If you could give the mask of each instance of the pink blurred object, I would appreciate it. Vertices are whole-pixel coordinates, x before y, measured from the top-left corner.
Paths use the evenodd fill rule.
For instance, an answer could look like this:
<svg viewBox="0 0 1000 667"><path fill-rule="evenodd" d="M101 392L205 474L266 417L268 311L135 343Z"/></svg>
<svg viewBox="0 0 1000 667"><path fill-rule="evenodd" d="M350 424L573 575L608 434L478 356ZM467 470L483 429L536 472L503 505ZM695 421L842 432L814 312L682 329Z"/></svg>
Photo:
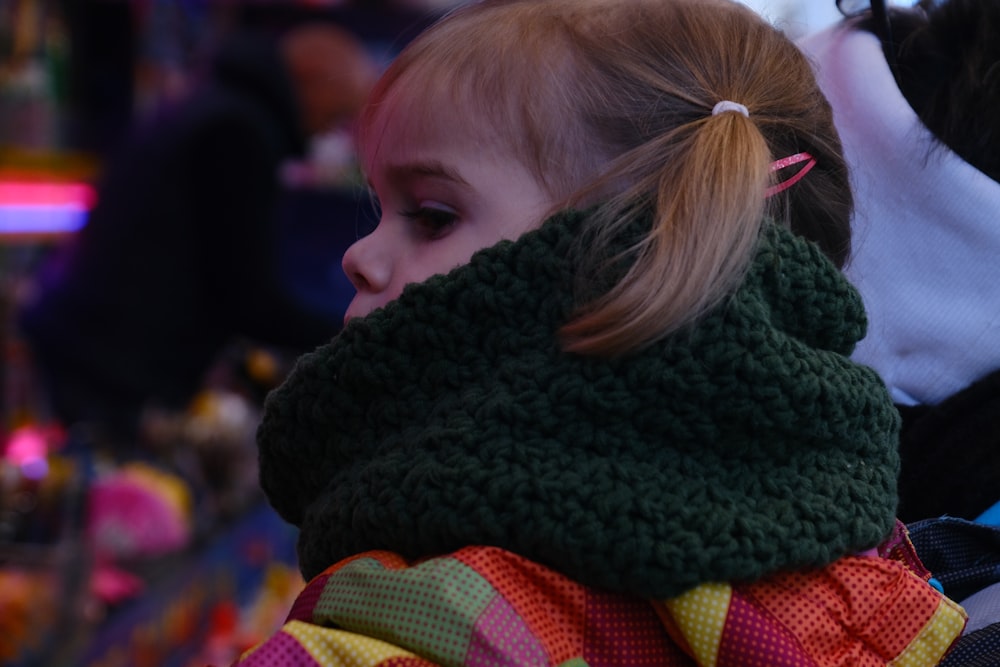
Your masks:
<svg viewBox="0 0 1000 667"><path fill-rule="evenodd" d="M8 463L17 467L21 475L29 479L41 480L49 473L49 466L48 457L51 451L56 450L63 437L61 430L55 427L31 424L19 427L12 431L3 447L3 459Z"/></svg>
<svg viewBox="0 0 1000 667"><path fill-rule="evenodd" d="M47 458L48 454L48 447L46 437L39 429L31 427L22 427L12 433L5 447L4 458L19 468L26 477L37 479L44 477L48 470Z"/></svg>
<svg viewBox="0 0 1000 667"><path fill-rule="evenodd" d="M113 566L104 564L96 566L91 575L91 593L102 602L106 604L117 604L133 598L142 593L145 588L145 584L143 580L134 574Z"/></svg>
<svg viewBox="0 0 1000 667"><path fill-rule="evenodd" d="M175 477L141 464L130 464L94 482L90 492L88 512L87 535L98 562L164 555L184 548L190 543L192 531L189 492L183 482Z"/></svg>

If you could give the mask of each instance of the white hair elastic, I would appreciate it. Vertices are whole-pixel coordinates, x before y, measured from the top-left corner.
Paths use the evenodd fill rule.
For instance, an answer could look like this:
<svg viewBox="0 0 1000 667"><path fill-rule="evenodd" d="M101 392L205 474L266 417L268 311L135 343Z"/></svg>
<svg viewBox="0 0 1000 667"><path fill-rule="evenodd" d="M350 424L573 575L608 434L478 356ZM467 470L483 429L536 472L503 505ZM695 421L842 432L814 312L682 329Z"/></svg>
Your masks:
<svg viewBox="0 0 1000 667"><path fill-rule="evenodd" d="M746 106L729 100L724 100L717 103L713 108L712 115L716 115L725 112L731 111L740 113L746 117L749 117L749 112Z"/></svg>

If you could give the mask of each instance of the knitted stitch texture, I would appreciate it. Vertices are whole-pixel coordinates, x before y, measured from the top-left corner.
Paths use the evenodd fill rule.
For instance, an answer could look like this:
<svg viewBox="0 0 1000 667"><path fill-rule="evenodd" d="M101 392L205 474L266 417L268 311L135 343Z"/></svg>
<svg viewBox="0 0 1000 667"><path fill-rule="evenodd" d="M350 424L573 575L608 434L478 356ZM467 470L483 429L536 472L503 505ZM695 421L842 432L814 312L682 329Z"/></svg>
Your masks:
<svg viewBox="0 0 1000 667"><path fill-rule="evenodd" d="M300 567L308 580L341 558L380 548L414 559L446 553L468 545L495 545L551 567L586 585L653 598L673 597L705 581L751 581L778 570L828 564L843 555L874 546L893 530L896 496L898 414L876 373L847 359L866 326L859 295L814 245L768 223L746 278L733 297L693 327L633 355L612 360L563 353L555 334L573 310L571 247L583 214L566 212L520 238L478 252L467 265L407 288L394 303L349 323L334 341L301 358L284 384L269 395L258 434L261 483L276 511L299 528Z"/></svg>

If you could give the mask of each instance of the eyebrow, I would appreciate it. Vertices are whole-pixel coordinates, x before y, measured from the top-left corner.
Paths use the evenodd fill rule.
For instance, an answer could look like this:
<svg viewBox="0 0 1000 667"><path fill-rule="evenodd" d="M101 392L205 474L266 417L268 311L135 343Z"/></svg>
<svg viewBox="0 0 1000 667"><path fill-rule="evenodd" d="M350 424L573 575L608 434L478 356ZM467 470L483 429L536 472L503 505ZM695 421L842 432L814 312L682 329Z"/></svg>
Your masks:
<svg viewBox="0 0 1000 667"><path fill-rule="evenodd" d="M465 187L470 187L469 183L454 169L438 161L423 161L397 164L387 166L386 171L389 180L395 183L406 184L416 179L425 177L448 180Z"/></svg>

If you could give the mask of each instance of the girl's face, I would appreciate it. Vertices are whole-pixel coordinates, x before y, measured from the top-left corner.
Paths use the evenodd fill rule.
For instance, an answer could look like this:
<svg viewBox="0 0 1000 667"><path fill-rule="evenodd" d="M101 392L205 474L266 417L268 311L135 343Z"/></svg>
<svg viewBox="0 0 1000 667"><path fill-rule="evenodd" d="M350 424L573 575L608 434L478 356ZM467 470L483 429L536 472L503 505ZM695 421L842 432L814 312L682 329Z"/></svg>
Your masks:
<svg viewBox="0 0 1000 667"><path fill-rule="evenodd" d="M493 146L476 145L476 141L437 131L410 132L384 123L379 150L367 166L367 176L381 207L381 218L374 232L354 243L344 254L342 267L357 290L344 319L366 315L398 297L406 284L423 281L435 274L444 273L467 262L476 251L506 239L513 239L538 226L555 202L521 163Z"/></svg>

